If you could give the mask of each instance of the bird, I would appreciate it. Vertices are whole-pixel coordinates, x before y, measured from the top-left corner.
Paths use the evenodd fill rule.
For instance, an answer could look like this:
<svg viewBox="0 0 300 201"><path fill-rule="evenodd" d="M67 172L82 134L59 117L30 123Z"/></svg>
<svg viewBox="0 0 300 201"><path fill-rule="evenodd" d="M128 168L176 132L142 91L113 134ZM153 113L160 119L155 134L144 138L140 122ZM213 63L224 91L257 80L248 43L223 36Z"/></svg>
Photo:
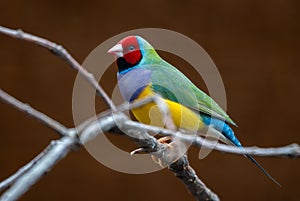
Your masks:
<svg viewBox="0 0 300 201"><path fill-rule="evenodd" d="M118 43L108 50L108 53L114 56L116 60L117 70L118 84L122 97L130 103L155 95L159 95L168 107L173 122L177 128L190 131L200 131L209 128L213 131L214 136L227 144L233 145L244 149L241 143L235 135L231 125L236 127L236 124L222 108L209 96L201 90L180 71L175 67L160 57L157 52L150 43L140 36L135 35L128 36L119 41ZM131 110L136 119L140 122L157 126L164 126L162 114L154 102L150 102L142 106ZM270 179L276 184L280 185L250 154L244 155L252 162Z"/></svg>

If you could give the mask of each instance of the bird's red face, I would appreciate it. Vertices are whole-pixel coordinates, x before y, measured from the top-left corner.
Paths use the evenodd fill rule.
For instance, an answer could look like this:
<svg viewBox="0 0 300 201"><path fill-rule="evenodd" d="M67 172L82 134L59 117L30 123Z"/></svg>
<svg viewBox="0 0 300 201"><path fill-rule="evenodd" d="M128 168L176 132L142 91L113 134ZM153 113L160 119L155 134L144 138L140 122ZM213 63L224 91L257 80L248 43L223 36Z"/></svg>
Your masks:
<svg viewBox="0 0 300 201"><path fill-rule="evenodd" d="M108 49L108 53L113 54L117 59L118 66L120 69L119 63L122 65L125 65L124 62L126 63L126 66L131 66L137 65L142 58L142 54L139 47L138 40L136 36L129 36L125 38L124 38L109 50ZM122 62L120 61L123 60Z"/></svg>

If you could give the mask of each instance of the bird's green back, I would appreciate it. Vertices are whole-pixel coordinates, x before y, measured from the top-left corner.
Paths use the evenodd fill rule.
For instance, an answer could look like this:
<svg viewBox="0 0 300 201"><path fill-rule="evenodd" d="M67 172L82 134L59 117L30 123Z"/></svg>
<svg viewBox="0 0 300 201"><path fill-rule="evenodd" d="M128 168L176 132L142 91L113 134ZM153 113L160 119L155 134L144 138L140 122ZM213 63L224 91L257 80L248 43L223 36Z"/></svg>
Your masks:
<svg viewBox="0 0 300 201"><path fill-rule="evenodd" d="M139 66L151 71L151 77L152 87L153 91L159 94L164 98L168 99L172 101L177 102L190 108L223 120L234 125L236 125L235 123L217 103L210 97L196 86L182 73L176 68L167 62L162 59L156 52L151 45L143 44L149 46L142 50L144 55L143 62L140 63Z"/></svg>

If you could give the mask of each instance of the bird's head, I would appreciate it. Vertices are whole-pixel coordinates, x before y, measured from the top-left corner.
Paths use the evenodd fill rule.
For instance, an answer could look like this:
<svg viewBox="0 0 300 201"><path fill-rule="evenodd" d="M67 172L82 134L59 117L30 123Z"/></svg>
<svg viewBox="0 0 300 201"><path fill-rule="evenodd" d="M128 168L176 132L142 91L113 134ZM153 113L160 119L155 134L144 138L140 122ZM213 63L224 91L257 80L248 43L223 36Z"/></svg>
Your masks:
<svg viewBox="0 0 300 201"><path fill-rule="evenodd" d="M159 57L158 56L154 49L146 40L139 36L128 36L123 39L110 49L109 48L108 53L113 55L117 58L116 59L117 64L119 73L126 72L130 70L131 68L136 67L142 66L143 64L147 64L147 62L150 58L155 57Z"/></svg>

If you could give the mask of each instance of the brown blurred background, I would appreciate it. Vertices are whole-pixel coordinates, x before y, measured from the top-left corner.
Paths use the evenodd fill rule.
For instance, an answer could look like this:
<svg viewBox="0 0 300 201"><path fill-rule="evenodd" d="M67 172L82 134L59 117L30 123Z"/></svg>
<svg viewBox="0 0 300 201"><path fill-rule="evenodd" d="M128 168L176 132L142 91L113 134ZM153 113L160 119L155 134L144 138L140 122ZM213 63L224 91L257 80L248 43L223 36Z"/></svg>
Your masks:
<svg viewBox="0 0 300 201"><path fill-rule="evenodd" d="M119 33L136 28L155 27L170 29L186 35L199 43L210 55L219 69L225 85L228 99L228 112L239 125L235 130L239 138L246 145L255 145L264 147L285 145L294 142L299 143L300 84L299 1L286 0L264 1L255 0L203 1L154 0L150 1L59 1L10 1L2 0L0 4L0 24L13 28L21 28L26 31L42 36L64 45L80 63L100 43ZM145 175L130 175L116 172L103 166L90 156L83 148L70 154L62 161L26 194L21 200L146 200L193 200L181 182L166 170ZM46 50L26 42L0 35L0 87L16 97L28 103L68 126L73 126L71 102L73 85L76 74L69 66ZM192 148L189 154L190 162L204 182L224 200L299 200L300 194L300 159L256 158L282 185L280 189L269 180L253 165L242 156L214 152L202 161L198 159L198 149ZM57 138L56 134L31 118L0 101L0 126L1 134L0 157L0 179L2 180L10 175L40 152L51 140ZM111 76L100 82L110 94L113 85L111 80L115 80L116 68L110 68L107 75ZM112 139L117 144L129 144L134 147L133 143L117 136ZM185 73L196 83L196 77L185 68Z"/></svg>

